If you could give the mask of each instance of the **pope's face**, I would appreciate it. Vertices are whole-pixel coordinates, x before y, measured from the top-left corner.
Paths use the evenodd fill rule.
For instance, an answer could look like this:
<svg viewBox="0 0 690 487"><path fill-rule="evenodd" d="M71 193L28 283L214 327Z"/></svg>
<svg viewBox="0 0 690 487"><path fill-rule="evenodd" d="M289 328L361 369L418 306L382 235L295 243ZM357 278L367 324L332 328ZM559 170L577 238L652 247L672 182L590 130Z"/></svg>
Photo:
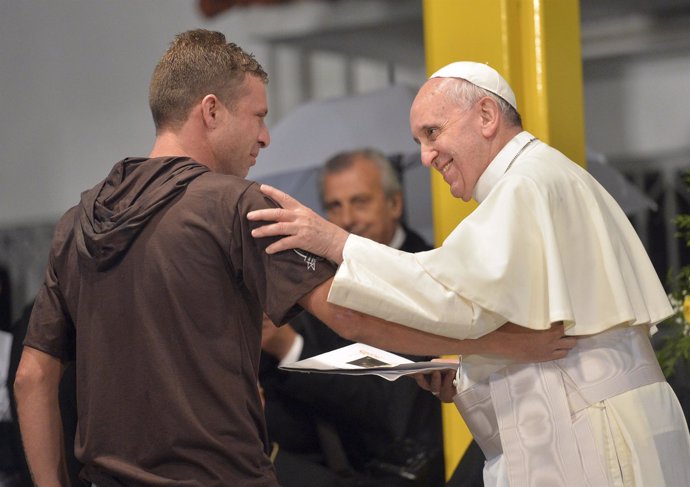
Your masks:
<svg viewBox="0 0 690 487"><path fill-rule="evenodd" d="M481 114L478 102L467 109L445 95L444 83L456 82L452 79L442 78L429 79L422 87L413 102L410 114L410 123L413 136L420 146L422 163L427 167L433 168L439 172L449 186L452 195L465 201L469 201L479 178L487 165L487 148L481 129Z"/></svg>
<svg viewBox="0 0 690 487"><path fill-rule="evenodd" d="M398 194L393 197L386 196L382 185L380 171L377 166L366 158L361 157L353 161L352 165L347 168L325 175L323 182L323 200L327 218L332 222L350 232L370 239L388 246L392 239L402 214L402 196Z"/></svg>

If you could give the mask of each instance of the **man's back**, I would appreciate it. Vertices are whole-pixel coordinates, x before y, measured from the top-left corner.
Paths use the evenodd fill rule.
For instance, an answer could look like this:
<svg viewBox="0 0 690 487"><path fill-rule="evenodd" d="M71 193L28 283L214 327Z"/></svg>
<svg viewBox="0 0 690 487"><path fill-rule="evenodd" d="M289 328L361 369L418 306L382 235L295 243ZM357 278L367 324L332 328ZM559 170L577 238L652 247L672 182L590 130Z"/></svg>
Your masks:
<svg viewBox="0 0 690 487"><path fill-rule="evenodd" d="M90 479L100 486L142 484L222 486L234 481L246 485L268 486L276 484L271 463L265 452L264 421L256 382L260 345L262 308L279 320L296 312L293 299L281 296L285 286L294 286L294 294L314 286L310 281L319 271L305 277L298 271L306 267L296 255L272 260L254 243L242 215L252 207L267 205L252 183L239 178L214 174L185 157L144 160L128 160L108 178L106 184L83 195L82 206L95 209L92 215L75 207L63 217L56 232L50 269L55 277L40 291L26 344L69 356L71 326L66 323L72 320L76 330L79 423L76 450ZM59 325L59 341L46 340L45 328L59 318L54 307L45 303L53 296L60 296L65 323Z"/></svg>

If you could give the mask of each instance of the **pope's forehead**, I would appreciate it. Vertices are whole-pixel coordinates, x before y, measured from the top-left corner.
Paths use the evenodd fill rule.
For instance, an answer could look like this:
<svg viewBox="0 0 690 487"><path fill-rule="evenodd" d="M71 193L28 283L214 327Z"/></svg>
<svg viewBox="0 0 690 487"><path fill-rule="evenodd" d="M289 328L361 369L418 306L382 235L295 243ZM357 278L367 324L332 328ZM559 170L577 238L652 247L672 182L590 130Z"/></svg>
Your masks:
<svg viewBox="0 0 690 487"><path fill-rule="evenodd" d="M432 78L424 83L418 92L413 102L413 106L432 101L437 101L441 98L446 97L447 89L447 83L455 81L447 78Z"/></svg>
<svg viewBox="0 0 690 487"><path fill-rule="evenodd" d="M441 92L445 84L449 81L452 81L447 78L433 78L428 80L422 85L417 94L417 98L428 96L432 96Z"/></svg>
<svg viewBox="0 0 690 487"><path fill-rule="evenodd" d="M432 111L444 111L452 108L453 104L447 95L448 92L445 86L447 82L452 82L453 80L445 78L432 78L426 82L420 89L415 98L412 104L410 114L412 116L417 116Z"/></svg>

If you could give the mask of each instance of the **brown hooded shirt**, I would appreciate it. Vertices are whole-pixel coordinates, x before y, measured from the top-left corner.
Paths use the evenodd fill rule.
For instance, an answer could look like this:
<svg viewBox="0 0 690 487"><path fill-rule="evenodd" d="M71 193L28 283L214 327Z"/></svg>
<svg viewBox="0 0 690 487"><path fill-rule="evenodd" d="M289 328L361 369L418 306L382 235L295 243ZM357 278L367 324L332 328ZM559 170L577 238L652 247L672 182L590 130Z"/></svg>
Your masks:
<svg viewBox="0 0 690 487"><path fill-rule="evenodd" d="M269 256L264 249L273 239L254 239L249 232L258 224L245 219L250 210L277 206L260 192L256 184L240 178L213 173L189 158L130 158L117 163L104 181L82 195L80 204L67 211L56 227L44 283L37 296L25 344L64 360L76 360L78 421L75 451L85 466L82 475L99 486L274 486L278 484L266 450L265 427L257 383L263 309L278 324L289 320L301 310L296 301L334 274L333 266L322 260L305 260L303 252L288 251Z"/></svg>

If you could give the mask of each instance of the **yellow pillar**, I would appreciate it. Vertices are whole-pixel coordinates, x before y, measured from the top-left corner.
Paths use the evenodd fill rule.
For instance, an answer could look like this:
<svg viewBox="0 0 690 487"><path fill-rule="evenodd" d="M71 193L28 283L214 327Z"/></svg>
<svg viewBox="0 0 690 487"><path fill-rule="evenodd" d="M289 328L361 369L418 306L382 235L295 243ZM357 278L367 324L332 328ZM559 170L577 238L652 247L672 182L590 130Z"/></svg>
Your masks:
<svg viewBox="0 0 690 487"><path fill-rule="evenodd" d="M581 60L579 0L423 0L426 67L429 74L452 61L467 60L487 63L499 71L511 85L515 93L524 128L556 148L581 165L586 165L585 156L582 76ZM436 244L440 244L456 225L476 207L475 202L465 203L452 197L443 179L435 171L432 177L432 192L433 214ZM444 404L444 437L447 475L451 475L471 440L471 435L453 405Z"/></svg>

